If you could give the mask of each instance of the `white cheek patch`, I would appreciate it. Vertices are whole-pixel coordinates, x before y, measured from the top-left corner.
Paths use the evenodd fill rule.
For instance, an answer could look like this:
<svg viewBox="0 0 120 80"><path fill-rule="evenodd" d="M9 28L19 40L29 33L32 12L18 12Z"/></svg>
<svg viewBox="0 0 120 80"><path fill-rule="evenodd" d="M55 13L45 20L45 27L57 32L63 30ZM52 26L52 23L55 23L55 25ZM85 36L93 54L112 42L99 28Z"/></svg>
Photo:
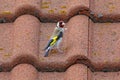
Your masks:
<svg viewBox="0 0 120 80"><path fill-rule="evenodd" d="M57 27L59 27L59 21L57 24Z"/></svg>

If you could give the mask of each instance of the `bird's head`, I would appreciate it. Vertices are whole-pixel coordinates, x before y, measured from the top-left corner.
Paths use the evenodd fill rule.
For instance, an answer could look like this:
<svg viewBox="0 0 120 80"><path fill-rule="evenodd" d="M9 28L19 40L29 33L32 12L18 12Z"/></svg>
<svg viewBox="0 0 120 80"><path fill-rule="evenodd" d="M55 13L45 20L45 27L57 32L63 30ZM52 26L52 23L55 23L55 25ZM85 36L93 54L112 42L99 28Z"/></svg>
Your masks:
<svg viewBox="0 0 120 80"><path fill-rule="evenodd" d="M63 28L65 25L64 21L58 21L57 24L58 29L59 28Z"/></svg>

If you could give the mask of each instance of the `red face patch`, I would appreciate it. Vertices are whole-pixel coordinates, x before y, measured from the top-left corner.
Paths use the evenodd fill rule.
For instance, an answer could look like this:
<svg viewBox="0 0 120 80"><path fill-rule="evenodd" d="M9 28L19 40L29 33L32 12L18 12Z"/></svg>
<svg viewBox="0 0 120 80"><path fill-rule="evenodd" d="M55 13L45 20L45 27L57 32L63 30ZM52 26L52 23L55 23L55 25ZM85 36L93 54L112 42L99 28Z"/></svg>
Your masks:
<svg viewBox="0 0 120 80"><path fill-rule="evenodd" d="M64 26L64 22L62 21L59 22L59 27L63 28Z"/></svg>

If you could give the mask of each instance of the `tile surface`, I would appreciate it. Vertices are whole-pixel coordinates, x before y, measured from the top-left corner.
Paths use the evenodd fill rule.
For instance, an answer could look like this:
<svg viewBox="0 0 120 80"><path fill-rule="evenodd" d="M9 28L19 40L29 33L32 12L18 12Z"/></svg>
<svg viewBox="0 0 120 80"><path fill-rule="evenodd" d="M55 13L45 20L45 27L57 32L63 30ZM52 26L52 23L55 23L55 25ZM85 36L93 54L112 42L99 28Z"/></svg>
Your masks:
<svg viewBox="0 0 120 80"><path fill-rule="evenodd" d="M62 0L0 0L0 58L0 80L119 80L120 74L120 60L119 56L120 48L120 26L119 28L120 23L119 0ZM60 47L63 52L64 53L60 53L54 49L49 53L48 57L44 57L44 49L47 43L50 38L53 31L56 26L56 21L62 20L66 22L65 28L67 28L64 33L63 40Z"/></svg>

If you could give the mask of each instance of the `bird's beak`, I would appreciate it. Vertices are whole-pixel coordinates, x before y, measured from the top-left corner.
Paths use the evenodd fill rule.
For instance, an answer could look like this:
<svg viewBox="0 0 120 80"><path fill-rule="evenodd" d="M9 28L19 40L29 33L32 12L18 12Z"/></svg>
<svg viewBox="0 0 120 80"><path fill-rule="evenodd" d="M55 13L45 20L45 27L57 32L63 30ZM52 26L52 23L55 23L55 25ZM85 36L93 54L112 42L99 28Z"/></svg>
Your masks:
<svg viewBox="0 0 120 80"><path fill-rule="evenodd" d="M65 25L65 23L62 24Z"/></svg>

